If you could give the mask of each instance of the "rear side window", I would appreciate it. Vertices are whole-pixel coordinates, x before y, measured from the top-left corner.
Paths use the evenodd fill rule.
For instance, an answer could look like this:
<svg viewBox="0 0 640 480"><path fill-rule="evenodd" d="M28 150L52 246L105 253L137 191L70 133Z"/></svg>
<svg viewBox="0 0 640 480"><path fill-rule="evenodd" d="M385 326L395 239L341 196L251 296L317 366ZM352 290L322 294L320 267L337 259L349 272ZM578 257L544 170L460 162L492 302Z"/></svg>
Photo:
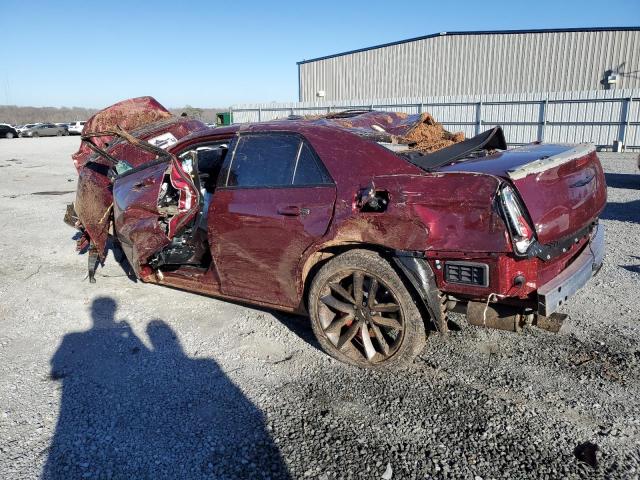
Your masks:
<svg viewBox="0 0 640 480"><path fill-rule="evenodd" d="M228 178L227 186L247 187L266 186L284 186L290 184L294 166L300 142L298 138L285 135L256 135L254 136L241 136L238 141Z"/></svg>
<svg viewBox="0 0 640 480"><path fill-rule="evenodd" d="M239 137L227 175L223 175L226 179L226 187L273 187L312 185L317 185L331 183L330 178L307 143L299 135L283 134L260 134L256 135L246 135ZM221 183L224 183L225 178L221 178Z"/></svg>
<svg viewBox="0 0 640 480"><path fill-rule="evenodd" d="M301 147L298 157L293 176L293 185L318 185L331 183L331 180L319 160L306 142L303 141Z"/></svg>

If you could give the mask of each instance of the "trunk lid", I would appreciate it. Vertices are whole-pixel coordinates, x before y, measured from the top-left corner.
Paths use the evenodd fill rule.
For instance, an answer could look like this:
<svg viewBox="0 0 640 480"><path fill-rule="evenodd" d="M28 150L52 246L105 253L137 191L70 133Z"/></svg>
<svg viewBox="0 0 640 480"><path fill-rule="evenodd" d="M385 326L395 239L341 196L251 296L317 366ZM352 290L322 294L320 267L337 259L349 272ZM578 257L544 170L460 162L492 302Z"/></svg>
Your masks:
<svg viewBox="0 0 640 480"><path fill-rule="evenodd" d="M603 170L593 145L589 144L568 145L548 144L532 144L523 147L505 151L481 158L467 160L439 168L438 171L459 171L483 173L499 176L511 182L521 197L530 216L539 241L544 244L569 236L596 219L606 205L606 184Z"/></svg>

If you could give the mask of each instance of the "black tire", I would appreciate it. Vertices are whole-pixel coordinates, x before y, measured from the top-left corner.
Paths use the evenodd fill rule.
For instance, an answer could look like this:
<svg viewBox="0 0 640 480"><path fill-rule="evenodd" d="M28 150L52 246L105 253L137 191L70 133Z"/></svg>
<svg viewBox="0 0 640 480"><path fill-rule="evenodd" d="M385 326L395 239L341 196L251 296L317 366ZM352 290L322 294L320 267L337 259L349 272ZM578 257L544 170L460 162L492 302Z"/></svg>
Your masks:
<svg viewBox="0 0 640 480"><path fill-rule="evenodd" d="M56 136L62 136L63 132L62 134L62 131L58 130L56 133Z"/></svg>
<svg viewBox="0 0 640 480"><path fill-rule="evenodd" d="M39 133L38 132L34 132L32 135L32 138L37 138L39 137Z"/></svg>
<svg viewBox="0 0 640 480"><path fill-rule="evenodd" d="M410 364L423 348L426 340L424 322L412 296L396 272L384 258L372 251L358 249L346 252L330 260L321 268L313 279L307 299L313 331L323 350L337 360L364 368L379 369L399 368ZM346 306L354 309L352 313Z"/></svg>
<svg viewBox="0 0 640 480"><path fill-rule="evenodd" d="M13 139L15 135L14 136L13 132L8 132L5 134L5 138L9 139Z"/></svg>

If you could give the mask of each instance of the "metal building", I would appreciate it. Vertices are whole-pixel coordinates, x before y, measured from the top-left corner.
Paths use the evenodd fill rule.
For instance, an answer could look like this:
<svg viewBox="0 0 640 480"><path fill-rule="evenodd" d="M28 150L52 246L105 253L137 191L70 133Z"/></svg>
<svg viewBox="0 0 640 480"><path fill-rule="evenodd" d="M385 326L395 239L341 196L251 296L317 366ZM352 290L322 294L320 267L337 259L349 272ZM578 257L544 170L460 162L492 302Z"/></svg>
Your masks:
<svg viewBox="0 0 640 480"><path fill-rule="evenodd" d="M577 91L628 88L640 88L640 27L620 27L616 28L589 28L460 32L444 32L298 62L299 101L354 100L430 96Z"/></svg>

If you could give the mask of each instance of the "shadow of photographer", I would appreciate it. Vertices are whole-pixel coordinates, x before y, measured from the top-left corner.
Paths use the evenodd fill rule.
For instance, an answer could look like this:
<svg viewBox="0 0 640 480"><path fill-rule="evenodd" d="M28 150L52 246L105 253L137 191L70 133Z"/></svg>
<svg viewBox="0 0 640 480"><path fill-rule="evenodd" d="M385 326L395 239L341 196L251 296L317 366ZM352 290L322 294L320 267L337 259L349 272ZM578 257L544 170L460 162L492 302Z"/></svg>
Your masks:
<svg viewBox="0 0 640 480"><path fill-rule="evenodd" d="M89 478L289 478L286 466L266 427L262 413L240 391L213 360L188 358L172 329L161 320L150 321L146 331L151 344L150 349L137 337L126 321L115 321L116 301L108 297L94 299L91 309L93 324L91 330L67 334L51 360L51 379L62 383L62 391L59 417L42 476L46 479Z"/></svg>

